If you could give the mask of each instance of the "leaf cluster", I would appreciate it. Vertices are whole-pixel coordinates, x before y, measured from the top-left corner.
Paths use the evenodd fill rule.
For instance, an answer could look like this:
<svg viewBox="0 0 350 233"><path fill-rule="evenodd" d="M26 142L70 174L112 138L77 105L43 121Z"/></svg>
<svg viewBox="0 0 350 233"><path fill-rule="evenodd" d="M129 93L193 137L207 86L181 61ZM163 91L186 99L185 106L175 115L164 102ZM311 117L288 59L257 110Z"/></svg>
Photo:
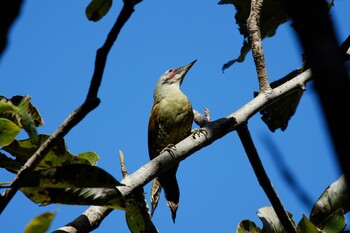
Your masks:
<svg viewBox="0 0 350 233"><path fill-rule="evenodd" d="M37 204L44 205L55 204L78 205L90 205L101 206L125 211L127 222L131 232L141 232L147 228L147 232L158 232L150 219L149 209L145 200L143 190L137 190L127 197L123 197L117 187L123 185L106 171L96 166L98 161L99 157L95 152L83 152L77 155L72 154L68 149L65 140L62 139L52 148L34 170L28 173L21 179L19 184L20 190L28 199ZM5 169L12 173L17 173L27 161L36 151L49 137L49 135L37 134L36 127L42 126L44 122L37 109L30 101L29 97L16 96L9 99L5 97L1 97L0 108L0 136L1 142L0 163L0 167ZM25 232L44 232L43 229L47 229L55 214L49 213L45 213L32 220L26 228ZM27 132L30 138L22 140L17 140L16 137L22 128ZM3 182L0 183L5 187L9 182ZM37 222L41 219L46 219L40 224Z"/></svg>

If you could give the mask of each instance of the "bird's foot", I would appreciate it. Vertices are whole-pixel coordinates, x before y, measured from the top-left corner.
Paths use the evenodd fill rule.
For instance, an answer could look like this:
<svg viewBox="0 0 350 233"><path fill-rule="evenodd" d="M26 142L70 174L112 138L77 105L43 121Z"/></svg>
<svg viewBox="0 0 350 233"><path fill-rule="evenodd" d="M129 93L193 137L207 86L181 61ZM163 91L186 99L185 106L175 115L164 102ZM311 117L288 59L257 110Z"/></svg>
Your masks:
<svg viewBox="0 0 350 233"><path fill-rule="evenodd" d="M205 129L201 128L197 129L192 129L191 133L193 138L195 139L197 135L199 138L202 133L206 138L207 134L207 131Z"/></svg>
<svg viewBox="0 0 350 233"><path fill-rule="evenodd" d="M167 152L173 156L174 155L174 151L172 150L176 150L176 148L175 144L170 144L164 148L160 153L161 155L163 152Z"/></svg>

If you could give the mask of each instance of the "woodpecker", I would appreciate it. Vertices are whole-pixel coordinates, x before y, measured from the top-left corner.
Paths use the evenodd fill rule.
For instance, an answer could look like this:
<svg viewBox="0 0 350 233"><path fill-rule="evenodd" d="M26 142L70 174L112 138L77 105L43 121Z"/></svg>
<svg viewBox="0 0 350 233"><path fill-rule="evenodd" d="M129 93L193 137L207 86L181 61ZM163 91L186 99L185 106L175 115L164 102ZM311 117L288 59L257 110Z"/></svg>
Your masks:
<svg viewBox="0 0 350 233"><path fill-rule="evenodd" d="M176 144L191 134L192 125L194 116L193 113L192 106L189 100L180 89L183 80L188 71L196 61L196 60L183 67L169 69L158 79L153 96L154 98L154 103L150 115L148 127L148 147L150 160L156 157L163 151ZM152 217L158 203L160 196L161 189L164 189L165 197L168 206L171 212L172 219L175 224L176 213L178 206L180 193L176 176L176 174L179 164L175 166L163 173L152 181L151 196L151 204L152 208L151 213Z"/></svg>

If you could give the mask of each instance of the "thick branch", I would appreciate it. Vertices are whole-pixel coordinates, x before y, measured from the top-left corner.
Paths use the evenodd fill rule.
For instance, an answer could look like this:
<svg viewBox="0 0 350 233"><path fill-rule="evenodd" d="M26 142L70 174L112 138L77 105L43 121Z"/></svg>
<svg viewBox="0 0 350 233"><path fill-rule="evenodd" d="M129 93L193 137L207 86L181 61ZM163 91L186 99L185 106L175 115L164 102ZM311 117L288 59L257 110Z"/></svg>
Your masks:
<svg viewBox="0 0 350 233"><path fill-rule="evenodd" d="M60 233L67 232L71 233L86 232L90 232L98 228L100 224L103 220L113 209L104 208L104 207L95 206L91 206L81 215L73 221L66 225L52 232L53 233Z"/></svg>
<svg viewBox="0 0 350 233"><path fill-rule="evenodd" d="M85 102L70 115L68 117L59 127L38 149L24 165L19 171L9 187L2 195L0 201L0 214L4 210L9 202L18 190L18 184L22 178L29 172L33 171L59 139L61 139L91 111L99 105L100 101L97 97L98 90L101 82L107 57L122 27L127 21L134 10L133 9L134 5L141 1L126 1L121 12L109 34L103 46L98 51L96 56L94 73L91 82L89 91Z"/></svg>
<svg viewBox="0 0 350 233"><path fill-rule="evenodd" d="M249 37L251 44L252 52L255 64L258 77L259 85L259 92L270 92L271 88L269 82L268 77L262 44L260 29L259 25L260 21L260 12L263 0L251 0L251 5L250 14L247 20L247 28L249 33Z"/></svg>
<svg viewBox="0 0 350 233"><path fill-rule="evenodd" d="M301 88L300 89L304 90L304 85L311 77L311 73L309 69L293 79L272 90L270 93L261 93L241 108L240 109L224 118L221 118L215 121L207 122L200 130L200 132L204 132L195 137L191 135L175 145L176 149L170 154L167 150L149 162L133 173L123 179L122 182L126 186L118 187L123 195L128 195L136 188L144 185L155 177L161 172L165 171L175 164L185 159L190 155L236 129L237 125L247 122L250 118L258 112L264 107L282 96L287 94L295 89Z"/></svg>
<svg viewBox="0 0 350 233"><path fill-rule="evenodd" d="M124 197L130 194L138 187L142 187L154 178L160 173L167 170L177 163L185 159L195 152L212 143L216 140L235 130L237 126L248 121L249 119L267 105L281 97L296 89L305 89L305 83L311 79L311 71L307 70L293 79L275 88L269 93L261 93L237 111L223 118L210 122L199 119L199 122L203 123L204 125L199 132L205 132L196 137L190 136L186 138L182 141L175 145L176 149L170 155L167 150L143 166L133 173L124 178L121 182L126 185L118 187ZM100 207L101 215L103 215L111 210L109 209ZM91 221L95 220L92 215ZM197 110L195 114L199 115ZM88 207L92 209L96 207Z"/></svg>
<svg viewBox="0 0 350 233"><path fill-rule="evenodd" d="M285 230L290 233L297 233L297 230L291 219L284 208L281 201L276 193L272 184L264 168L254 144L249 131L247 124L244 123L237 127L237 132L251 164L260 185L263 189L271 203L273 207Z"/></svg>

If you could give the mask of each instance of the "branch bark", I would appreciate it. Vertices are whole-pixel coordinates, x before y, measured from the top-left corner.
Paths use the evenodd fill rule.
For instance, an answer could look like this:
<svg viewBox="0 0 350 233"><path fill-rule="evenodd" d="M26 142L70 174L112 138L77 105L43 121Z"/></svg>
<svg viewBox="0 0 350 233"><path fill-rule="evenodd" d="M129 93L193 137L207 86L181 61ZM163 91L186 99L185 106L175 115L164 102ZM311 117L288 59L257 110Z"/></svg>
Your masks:
<svg viewBox="0 0 350 233"><path fill-rule="evenodd" d="M266 194L276 213L281 223L286 231L290 233L298 233L296 227L284 208L281 201L278 196L266 172L260 159L257 151L248 129L247 123L244 123L237 127L237 132L251 164L260 185L263 189Z"/></svg>
<svg viewBox="0 0 350 233"><path fill-rule="evenodd" d="M286 95L298 89L305 90L306 83L312 80L312 76L311 69L308 69L296 77L273 89L268 93L261 93L245 105L236 111L225 117L212 122L210 122L202 115L198 111L194 110L195 116L195 122L202 128L198 131L202 133L204 129L206 133L199 137L194 138L190 136L176 145L177 150L173 152L169 162L163 163L164 158L170 155L165 152L156 158L160 160L152 160L140 168L135 172L129 175L121 181L125 186L120 189L123 195L128 195L137 188L145 185L151 180L162 170L166 170L179 161L186 159L190 155L220 138L233 131L242 124L245 124L249 119L266 106L280 98L281 96ZM91 206L83 214L89 221L88 225L99 225L100 223L112 210L107 208ZM350 36L340 47L343 55L344 61L348 60L350 52ZM66 225L67 226L75 225L77 229L84 226L77 226L79 216L77 219ZM92 213L95 211L99 211L99 215L104 216L100 218L95 218L95 215L89 215L90 211ZM87 222L81 221L79 223L84 225ZM80 232L78 231L64 231L67 232Z"/></svg>
<svg viewBox="0 0 350 233"><path fill-rule="evenodd" d="M145 185L159 174L164 171L170 168L175 164L185 159L200 149L209 145L220 138L235 130L237 126L246 122L253 116L268 104L275 101L282 96L287 94L297 89L305 90L305 83L311 80L311 71L307 70L293 79L275 88L269 93L261 93L252 100L238 110L227 116L211 122L201 118L197 111L196 114L200 123L204 125L198 132L197 136L189 136L182 141L175 145L176 150L172 151L171 155L168 151L166 151L144 165L133 173L128 175L120 182L126 185L118 187L123 196L128 196L136 189ZM97 208L93 206L88 208L88 209L84 214L89 220L89 224L95 221L102 221L103 218L97 219L93 216L86 215L89 209L95 210ZM101 207L98 209L104 217L110 213L111 209ZM75 220L65 226L70 226L78 221ZM85 224L82 220L80 223ZM66 231L69 232L77 232L75 231ZM100 223L94 223L94 225L98 224Z"/></svg>
<svg viewBox="0 0 350 233"><path fill-rule="evenodd" d="M270 92L271 88L269 83L268 76L266 68L266 63L264 57L264 53L263 49L262 44L260 29L259 25L260 21L260 11L264 0L251 0L251 5L250 14L247 20L247 29L249 33L249 36L251 43L252 52L253 56L258 77L259 87L259 92Z"/></svg>

